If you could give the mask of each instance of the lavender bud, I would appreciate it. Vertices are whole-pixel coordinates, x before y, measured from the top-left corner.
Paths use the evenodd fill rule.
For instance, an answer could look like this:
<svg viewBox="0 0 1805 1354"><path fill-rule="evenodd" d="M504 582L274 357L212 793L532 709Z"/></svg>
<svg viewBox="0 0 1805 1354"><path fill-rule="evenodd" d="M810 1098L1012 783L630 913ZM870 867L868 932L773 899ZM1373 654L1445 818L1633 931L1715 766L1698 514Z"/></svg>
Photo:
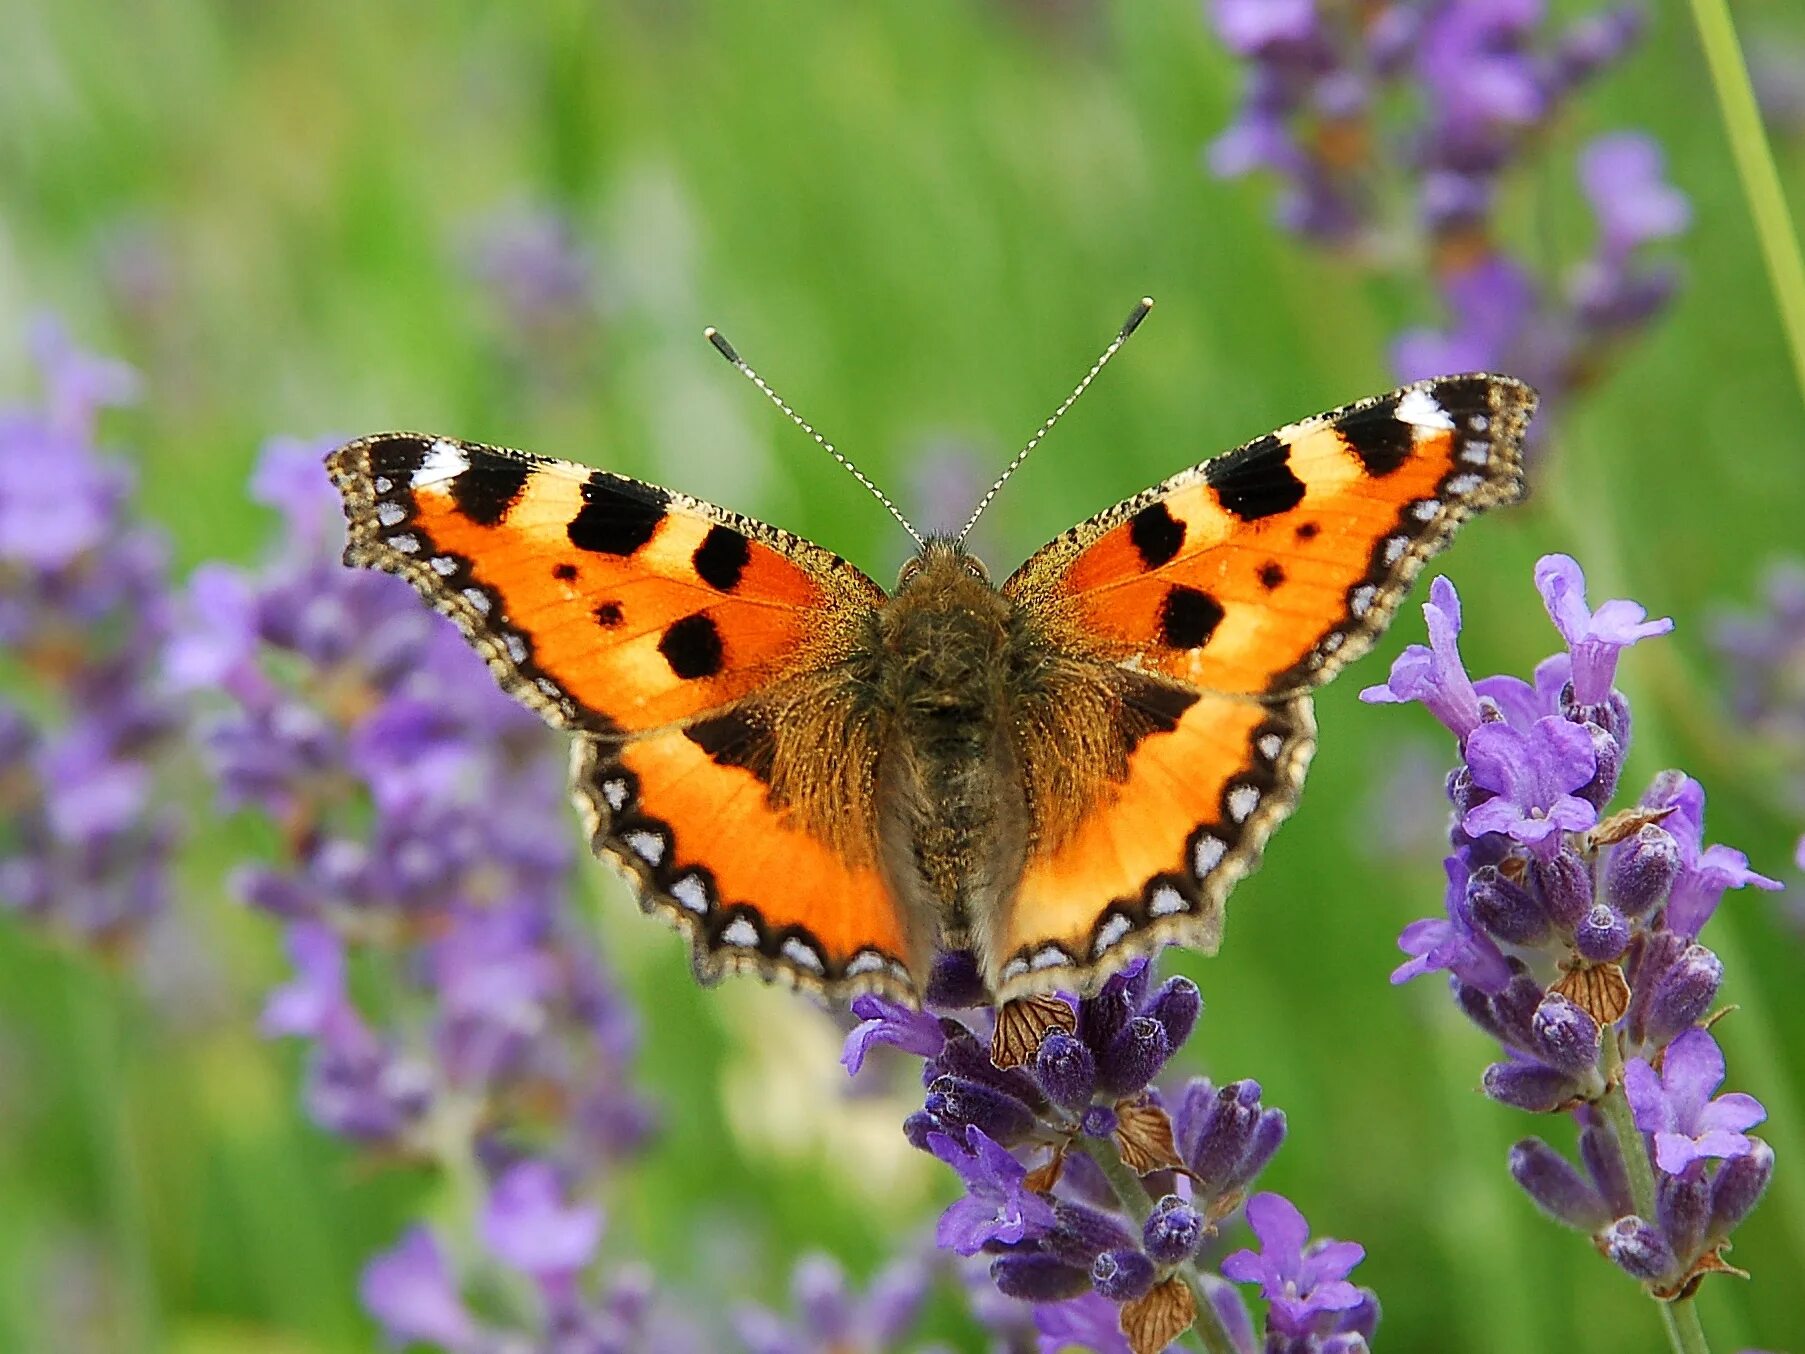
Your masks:
<svg viewBox="0 0 1805 1354"><path fill-rule="evenodd" d="M1088 1266L1099 1255L1106 1251L1135 1249L1134 1236L1112 1215L1082 1205L1061 1200L1054 1203L1056 1225L1044 1242L1047 1251L1068 1264Z"/></svg>
<svg viewBox="0 0 1805 1354"><path fill-rule="evenodd" d="M956 1137L956 1131L933 1114L925 1110L918 1110L907 1116L903 1124L903 1133L910 1145L923 1152L931 1152L927 1139L929 1135L935 1133L948 1133Z"/></svg>
<svg viewBox="0 0 1805 1354"><path fill-rule="evenodd" d="M1206 1116L1190 1163L1197 1192L1201 1197L1224 1192L1247 1154L1260 1119L1260 1088L1257 1082L1241 1081L1226 1085L1217 1092L1215 1102Z"/></svg>
<svg viewBox="0 0 1805 1354"><path fill-rule="evenodd" d="M1656 979L1642 1016L1642 1036L1649 1043L1664 1045L1702 1019L1712 1006L1723 977L1723 963L1712 951L1694 942Z"/></svg>
<svg viewBox="0 0 1805 1354"><path fill-rule="evenodd" d="M1775 1154L1770 1145L1760 1138L1751 1138L1750 1152L1726 1160L1711 1181L1710 1210L1707 1237L1711 1243L1721 1242L1753 1209L1765 1191L1773 1173Z"/></svg>
<svg viewBox="0 0 1805 1354"><path fill-rule="evenodd" d="M1078 1012L1078 1035L1095 1053L1102 1054L1138 1011L1148 966L1143 962L1108 979L1095 995L1080 1002Z"/></svg>
<svg viewBox="0 0 1805 1354"><path fill-rule="evenodd" d="M1513 944L1534 945L1545 939L1550 931L1550 920L1536 897L1522 886L1504 875L1495 866L1484 866L1472 873L1467 886L1467 898L1474 920L1497 939Z"/></svg>
<svg viewBox="0 0 1805 1354"><path fill-rule="evenodd" d="M1574 793L1601 809L1615 796L1624 761L1624 750L1617 738L1598 724L1587 720L1583 726L1592 737L1595 756L1595 772L1594 777Z"/></svg>
<svg viewBox="0 0 1805 1354"><path fill-rule="evenodd" d="M1240 1188L1252 1181L1265 1167L1283 1144L1287 1129L1287 1118L1282 1110L1270 1109L1263 1112L1255 1128L1249 1148L1231 1177L1231 1187Z"/></svg>
<svg viewBox="0 0 1805 1354"><path fill-rule="evenodd" d="M1531 1112L1544 1113L1558 1111L1576 1097L1578 1089L1571 1077L1556 1069L1534 1062L1501 1062L1489 1065L1484 1075L1483 1088L1488 1097L1508 1105Z"/></svg>
<svg viewBox="0 0 1805 1354"><path fill-rule="evenodd" d="M1095 1089L1096 1079L1095 1061L1089 1049L1077 1038L1056 1029L1043 1039L1036 1056L1035 1074L1050 1100L1073 1112L1080 1111L1089 1104Z"/></svg>
<svg viewBox="0 0 1805 1354"><path fill-rule="evenodd" d="M1572 1077L1583 1077L1595 1070L1599 1043L1599 1028L1591 1016L1569 999L1557 993L1549 993L1540 1004L1533 1019L1537 1053L1551 1066Z"/></svg>
<svg viewBox="0 0 1805 1354"><path fill-rule="evenodd" d="M1629 924L1625 917L1607 904L1597 903L1589 909L1586 915L1574 928L1574 944L1582 956L1594 962L1601 963L1616 960L1627 947L1630 936Z"/></svg>
<svg viewBox="0 0 1805 1354"><path fill-rule="evenodd" d="M1495 793L1475 784L1469 768L1463 764L1449 774L1445 788L1447 796L1454 809L1456 820L1464 818L1473 808L1495 797Z"/></svg>
<svg viewBox="0 0 1805 1354"><path fill-rule="evenodd" d="M990 997L975 956L970 950L943 951L936 956L930 971L924 994L925 1004L943 1009L960 1009L988 1004Z"/></svg>
<svg viewBox="0 0 1805 1354"><path fill-rule="evenodd" d="M1679 958L1691 942L1688 938L1667 930L1638 932L1631 946L1625 972L1631 987L1631 999L1625 1015L1625 1024L1633 1042L1642 1042L1649 1002L1662 976Z"/></svg>
<svg viewBox="0 0 1805 1354"><path fill-rule="evenodd" d="M1104 1092L1117 1097L1129 1096L1143 1089L1153 1078L1171 1055L1172 1047L1165 1028L1159 1021L1144 1015L1131 1019L1111 1041L1097 1061L1098 1085Z"/></svg>
<svg viewBox="0 0 1805 1354"><path fill-rule="evenodd" d="M990 1273L992 1280L1003 1295L1031 1302L1052 1302L1078 1297L1091 1289L1089 1269L1071 1266L1044 1252L1018 1252L1001 1256L991 1263Z"/></svg>
<svg viewBox="0 0 1805 1354"><path fill-rule="evenodd" d="M1533 1137L1522 1140L1511 1149L1509 1165L1510 1174L1538 1206L1551 1218L1584 1232L1595 1233L1611 1221L1612 1216L1603 1197L1568 1161L1542 1140Z"/></svg>
<svg viewBox="0 0 1805 1354"><path fill-rule="evenodd" d="M1532 875L1549 914L1557 924L1570 928L1580 922L1591 908L1593 899L1591 877L1586 863L1570 845L1564 845L1549 859L1536 859L1532 865Z"/></svg>
<svg viewBox="0 0 1805 1354"><path fill-rule="evenodd" d="M924 1085L930 1085L938 1076L949 1075L986 1086L1038 1110L1045 1105L1041 1087L1024 1068L999 1068L993 1063L987 1045L981 1042L963 1024L944 1018L941 1025L948 1036L939 1053L924 1066Z"/></svg>
<svg viewBox="0 0 1805 1354"><path fill-rule="evenodd" d="M1495 1021L1503 1033L1503 1041L1527 1051L1535 1047L1533 1021L1544 994L1541 984L1525 971L1515 974L1504 990L1491 998Z"/></svg>
<svg viewBox="0 0 1805 1354"><path fill-rule="evenodd" d="M1658 1228L1638 1217L1632 1215L1617 1219L1601 1236L1605 1252L1611 1260L1635 1278L1645 1281L1659 1281L1670 1275L1676 1266L1673 1252Z"/></svg>
<svg viewBox="0 0 1805 1354"><path fill-rule="evenodd" d="M1376 1296L1369 1290L1361 1289L1360 1301L1353 1307L1339 1314L1338 1324L1343 1334L1360 1342L1342 1347L1354 1354L1366 1350L1365 1342L1373 1336L1380 1317L1380 1306ZM1322 1345L1322 1354L1332 1354L1332 1341Z"/></svg>
<svg viewBox="0 0 1805 1354"><path fill-rule="evenodd" d="M998 1144L1009 1146L1021 1142L1034 1130L1035 1111L1014 1096L979 1082L956 1076L940 1076L929 1087L923 1108L944 1123L960 1130L969 1125L978 1127Z"/></svg>
<svg viewBox="0 0 1805 1354"><path fill-rule="evenodd" d="M1138 1299L1151 1289L1155 1275L1155 1265L1147 1256L1134 1249L1116 1249L1099 1254L1091 1266L1091 1278L1096 1292L1113 1302L1124 1303Z"/></svg>
<svg viewBox="0 0 1805 1354"><path fill-rule="evenodd" d="M1607 865L1605 883L1607 895L1618 910L1630 917L1643 917L1650 914L1664 902L1680 867L1680 854L1674 837L1658 824L1648 823L1642 826L1633 838L1616 846Z"/></svg>
<svg viewBox="0 0 1805 1354"><path fill-rule="evenodd" d="M1661 1176L1658 1186L1658 1215L1662 1229L1677 1257L1688 1260L1696 1256L1702 1243L1711 1211L1711 1185L1702 1175Z"/></svg>
<svg viewBox="0 0 1805 1354"><path fill-rule="evenodd" d="M1107 1105L1095 1104L1085 1110L1081 1122L1081 1131L1088 1136L1101 1139L1110 1137L1117 1129L1119 1122L1118 1116L1113 1108Z"/></svg>
<svg viewBox="0 0 1805 1354"><path fill-rule="evenodd" d="M1202 1010L1202 998L1197 985L1188 978L1177 976L1168 980L1156 993L1146 1008L1145 1015L1159 1023L1164 1028L1170 1049L1177 1049L1188 1039Z"/></svg>
<svg viewBox="0 0 1805 1354"><path fill-rule="evenodd" d="M1147 1255L1159 1265L1181 1264L1195 1253L1204 1236L1206 1222L1196 1208L1176 1195L1166 1195L1158 1201L1143 1227L1143 1242Z"/></svg>
<svg viewBox="0 0 1805 1354"><path fill-rule="evenodd" d="M1588 1109L1585 1113L1592 1119L1583 1125L1579 1139L1580 1156L1594 1184L1606 1202L1612 1216L1622 1216L1633 1212L1634 1206L1627 1166L1613 1131L1607 1121Z"/></svg>
<svg viewBox="0 0 1805 1354"><path fill-rule="evenodd" d="M1451 978L1450 985L1456 1004L1472 1023L1485 1033L1503 1043L1512 1043L1512 1036L1506 1032L1499 1020L1495 1006L1490 995L1480 988L1460 982L1457 978Z"/></svg>

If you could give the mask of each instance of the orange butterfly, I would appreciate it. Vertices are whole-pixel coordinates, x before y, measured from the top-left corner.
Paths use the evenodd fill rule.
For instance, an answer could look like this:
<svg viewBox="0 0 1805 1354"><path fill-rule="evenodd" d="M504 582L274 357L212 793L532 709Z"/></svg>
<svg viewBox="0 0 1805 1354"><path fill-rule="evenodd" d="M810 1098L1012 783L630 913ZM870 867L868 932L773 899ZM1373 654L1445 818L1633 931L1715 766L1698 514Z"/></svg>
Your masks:
<svg viewBox="0 0 1805 1354"><path fill-rule="evenodd" d="M1056 988L1087 990L1131 958L1170 942L1215 951L1225 897L1293 807L1315 742L1310 691L1373 645L1423 564L1470 513L1520 497L1522 439L1536 396L1511 378L1472 374L1425 381L1286 427L1144 491L1054 539L997 588L958 537L926 539L890 595L836 553L698 499L584 466L438 437L398 432L354 440L328 457L351 527L345 561L398 573L461 627L510 691L574 737L573 790L597 849L632 877L644 905L687 933L700 979L747 970L837 999L868 990L916 1002L936 949L972 948L998 1002ZM1044 433L1147 314L1144 301ZM717 347L782 405L712 330Z"/></svg>

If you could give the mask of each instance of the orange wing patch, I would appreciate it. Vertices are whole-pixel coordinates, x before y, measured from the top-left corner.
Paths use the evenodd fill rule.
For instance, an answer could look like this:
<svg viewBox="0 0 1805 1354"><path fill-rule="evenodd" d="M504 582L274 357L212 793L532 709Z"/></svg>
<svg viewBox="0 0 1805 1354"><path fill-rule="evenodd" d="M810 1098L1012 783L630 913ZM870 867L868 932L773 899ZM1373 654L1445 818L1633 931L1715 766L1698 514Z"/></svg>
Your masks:
<svg viewBox="0 0 1805 1354"><path fill-rule="evenodd" d="M984 948L992 987L999 1002L1049 988L1089 987L1134 956L1177 942L1213 954L1220 941L1223 901L1235 882L1253 868L1270 833L1291 811L1314 747L1314 723L1307 695L1276 703L1206 694L1189 706L1169 730L1150 733L1134 748L1124 781L1103 789L1077 832L1050 852L1031 855L1014 901L995 918Z"/></svg>
<svg viewBox="0 0 1805 1354"><path fill-rule="evenodd" d="M509 690L559 726L596 734L632 733L674 724L730 702L785 675L831 664L852 645L860 618L885 599L882 590L841 558L786 533L688 497L587 467L443 438L389 433L355 441L333 453L327 467L345 498L351 534L345 561L399 573L464 630Z"/></svg>
<svg viewBox="0 0 1805 1354"><path fill-rule="evenodd" d="M760 778L744 767L719 762L683 731L670 729L622 744L579 738L574 752L572 784L597 853L610 857L637 881L644 910L662 915L690 937L696 974L706 983L732 972L748 971L837 999L872 989L909 1003L917 999L907 960L920 962L925 940L909 935L900 911L871 860L855 864L772 808Z"/></svg>
<svg viewBox="0 0 1805 1354"><path fill-rule="evenodd" d="M1429 380L1286 428L1174 477L1062 536L1033 557L1003 586L1005 594L1037 609L1104 658L1152 670L1200 689L1233 694L1279 696L1316 686L1372 647L1423 564L1471 513L1521 495L1521 439L1536 398L1528 388L1509 378L1478 375Z"/></svg>

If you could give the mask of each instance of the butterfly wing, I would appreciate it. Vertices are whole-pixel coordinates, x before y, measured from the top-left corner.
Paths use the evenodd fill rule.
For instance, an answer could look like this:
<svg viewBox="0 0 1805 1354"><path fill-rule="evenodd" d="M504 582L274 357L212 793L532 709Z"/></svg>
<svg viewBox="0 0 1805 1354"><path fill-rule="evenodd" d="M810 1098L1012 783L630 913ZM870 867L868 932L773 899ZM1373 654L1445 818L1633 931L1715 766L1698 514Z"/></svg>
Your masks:
<svg viewBox="0 0 1805 1354"><path fill-rule="evenodd" d="M876 753L851 734L841 675L862 645L884 592L843 559L791 535L695 499L587 467L444 438L387 433L349 443L327 458L350 522L346 561L399 574L459 626L510 692L577 737L573 788L598 852L617 862L637 884L643 903L687 932L702 976L746 968L833 996L868 988L907 990L909 961L922 947L875 872L871 776L860 776L859 759Z"/></svg>
<svg viewBox="0 0 1805 1354"><path fill-rule="evenodd" d="M1287 427L1182 473L1062 535L1031 558L1002 588L1040 625L1054 651L1138 673L1164 690L1165 725L1136 742L1126 763L1079 795L1038 797L1036 843L1015 901L993 920L989 945L1002 997L1091 977L1168 940L1214 950L1225 893L1256 863L1266 838L1292 808L1314 743L1308 692L1374 645L1425 561L1445 545L1462 519L1522 494L1521 444L1535 394L1511 378L1469 374L1422 382Z"/></svg>

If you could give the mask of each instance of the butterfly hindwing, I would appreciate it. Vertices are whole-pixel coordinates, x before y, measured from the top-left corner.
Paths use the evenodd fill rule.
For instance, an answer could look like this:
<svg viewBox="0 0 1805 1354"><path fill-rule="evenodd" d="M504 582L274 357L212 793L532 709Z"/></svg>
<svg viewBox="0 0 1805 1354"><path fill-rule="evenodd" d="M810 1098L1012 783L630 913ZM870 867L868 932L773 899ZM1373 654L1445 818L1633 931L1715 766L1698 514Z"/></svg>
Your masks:
<svg viewBox="0 0 1805 1354"><path fill-rule="evenodd" d="M637 886L643 904L686 932L700 976L746 969L836 998L863 990L912 991L910 968L930 942L911 929L876 870L869 746L861 752L838 669L863 641L884 593L843 559L798 538L692 498L579 465L444 438L388 433L348 443L327 460L350 520L346 561L398 573L458 624L510 692L574 734L573 791L597 852L615 861Z"/></svg>
<svg viewBox="0 0 1805 1354"><path fill-rule="evenodd" d="M332 453L327 467L344 496L351 531L346 560L400 574L464 630L510 691L558 726L593 733L628 733L673 724L724 705L786 674L831 664L857 640L861 618L885 599L881 589L845 561L796 537L706 503L600 470L512 451L418 434L384 434L357 440Z"/></svg>
<svg viewBox="0 0 1805 1354"><path fill-rule="evenodd" d="M1510 378L1470 375L1421 382L1287 427L1182 473L1061 536L1035 555L1004 585L1004 594L1041 610L1065 635L1111 661L1128 661L1204 690L1258 697L1314 688L1373 645L1423 564L1472 512L1517 499L1522 490L1521 441L1535 395Z"/></svg>
<svg viewBox="0 0 1805 1354"><path fill-rule="evenodd" d="M1083 784L1046 797L1020 888L992 921L987 956L1001 998L1061 986L1089 987L1133 956L1172 941L1214 951L1228 888L1256 864L1266 838L1292 810L1315 740L1309 692L1375 643L1422 565L1470 514L1520 496L1522 435L1536 401L1528 388L1508 378L1472 375L1426 381L1293 425L1180 474L1068 532L1034 555L1003 587L1060 653L1163 682L1165 722L1137 739L1125 767L1090 764ZM1023 751L1032 785L1038 760L1083 745L1075 733L1031 740Z"/></svg>

